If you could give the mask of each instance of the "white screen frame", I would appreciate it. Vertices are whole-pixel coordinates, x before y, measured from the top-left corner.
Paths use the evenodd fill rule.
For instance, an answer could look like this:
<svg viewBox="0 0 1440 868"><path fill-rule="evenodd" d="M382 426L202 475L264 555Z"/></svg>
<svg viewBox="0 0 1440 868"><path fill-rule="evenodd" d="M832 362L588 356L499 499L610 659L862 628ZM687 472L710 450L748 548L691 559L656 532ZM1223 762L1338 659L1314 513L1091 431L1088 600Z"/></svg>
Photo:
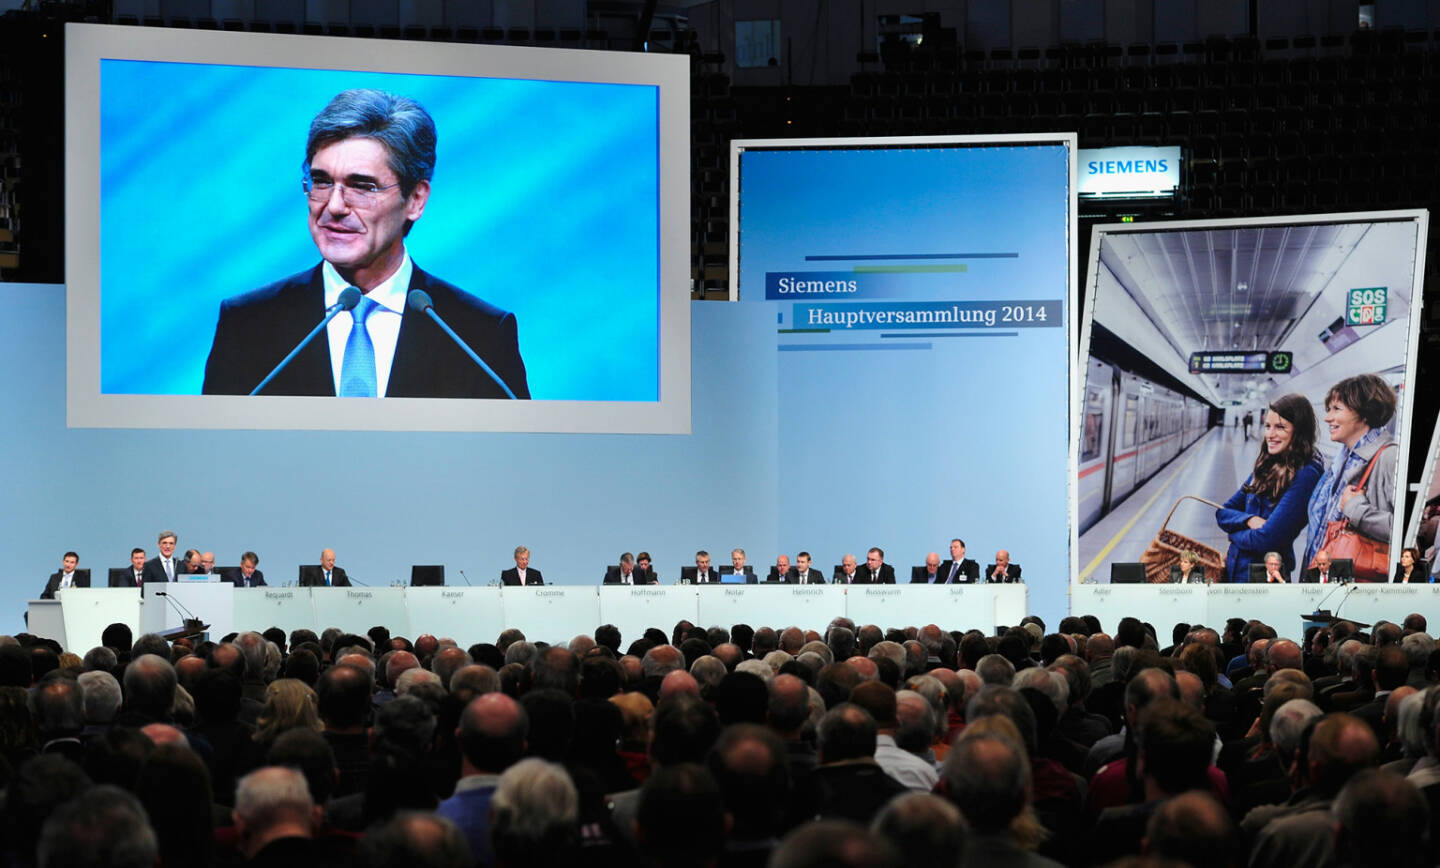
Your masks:
<svg viewBox="0 0 1440 868"><path fill-rule="evenodd" d="M691 361L688 275L689 233L689 61L685 56L540 48L66 24L65 254L67 301L67 426L77 428L158 428L690 434L691 427ZM100 63L103 59L652 85L659 93L659 401L651 402L389 398L377 401L314 397L192 395L103 395L100 388L100 215L94 199L100 176Z"/></svg>

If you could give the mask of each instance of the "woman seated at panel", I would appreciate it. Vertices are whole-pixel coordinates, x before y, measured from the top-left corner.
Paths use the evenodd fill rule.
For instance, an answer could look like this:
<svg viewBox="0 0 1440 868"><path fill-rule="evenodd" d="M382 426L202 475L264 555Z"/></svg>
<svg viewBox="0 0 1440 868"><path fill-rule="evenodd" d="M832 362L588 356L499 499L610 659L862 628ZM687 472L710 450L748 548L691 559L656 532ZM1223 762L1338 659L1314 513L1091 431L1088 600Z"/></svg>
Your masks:
<svg viewBox="0 0 1440 868"><path fill-rule="evenodd" d="M1427 563L1420 557L1419 549L1412 547L1407 547L1402 550L1399 560L1396 565L1392 583L1427 583L1434 580L1428 573Z"/></svg>
<svg viewBox="0 0 1440 868"><path fill-rule="evenodd" d="M1308 505L1309 528L1303 563L1308 565L1322 547L1334 557L1350 557L1355 560L1356 580L1383 581L1383 564L1389 560L1388 555L1379 561L1379 571L1365 571L1360 551L1350 552L1330 539L1343 521L1363 538L1358 546L1388 550L1395 502L1395 482L1398 453L1393 435L1383 429L1395 415L1397 400L1395 390L1378 375L1367 373L1348 378L1334 385L1327 394L1325 419L1331 440L1343 446L1314 489Z"/></svg>
<svg viewBox="0 0 1440 868"><path fill-rule="evenodd" d="M1283 573L1290 576L1295 566L1294 542L1306 525L1306 505L1323 473L1323 463L1315 448L1316 422L1310 401L1300 394L1286 394L1271 403L1263 420L1263 435L1252 472L1240 489L1216 511L1216 523L1228 536L1230 544L1226 557L1226 575L1234 582L1249 582L1252 563L1261 564L1267 552L1276 552L1281 556Z"/></svg>
<svg viewBox="0 0 1440 868"><path fill-rule="evenodd" d="M1172 565L1170 571L1170 583L1197 583L1206 584L1207 580L1204 568L1199 565L1198 555L1192 550L1185 550L1180 553L1178 562Z"/></svg>

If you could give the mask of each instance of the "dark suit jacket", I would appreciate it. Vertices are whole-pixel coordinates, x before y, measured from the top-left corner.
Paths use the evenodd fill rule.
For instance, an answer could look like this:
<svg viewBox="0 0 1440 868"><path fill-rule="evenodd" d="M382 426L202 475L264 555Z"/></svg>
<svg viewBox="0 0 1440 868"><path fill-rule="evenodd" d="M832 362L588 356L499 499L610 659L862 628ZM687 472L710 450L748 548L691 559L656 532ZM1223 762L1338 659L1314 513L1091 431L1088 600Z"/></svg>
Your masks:
<svg viewBox="0 0 1440 868"><path fill-rule="evenodd" d="M1331 582L1339 581L1354 581L1351 568L1332 561L1329 578ZM1302 572L1301 583L1315 583L1319 581L1319 568L1309 567Z"/></svg>
<svg viewBox="0 0 1440 868"><path fill-rule="evenodd" d="M925 572L923 567L920 567L920 575L914 575L912 570L912 577L909 583L932 584L945 584L946 573L937 570L934 581L931 581L929 575ZM963 580L963 573L956 578Z"/></svg>
<svg viewBox="0 0 1440 868"><path fill-rule="evenodd" d="M50 575L45 588L39 599L53 599L63 575L60 570ZM73 582L73 587L90 587L90 571L86 569L82 570L77 568L74 575Z"/></svg>
<svg viewBox="0 0 1440 868"><path fill-rule="evenodd" d="M501 580L503 585L520 586L518 568L512 568L501 571ZM527 586L534 585L543 585L544 581L540 570L532 568L527 568L526 574Z"/></svg>
<svg viewBox="0 0 1440 868"><path fill-rule="evenodd" d="M642 574L640 570L637 568L632 571L631 580L632 584L655 584L656 581L653 576L653 570L648 574ZM603 583L608 584L621 584L622 582L620 567L618 565L608 567Z"/></svg>
<svg viewBox="0 0 1440 868"><path fill-rule="evenodd" d="M238 567L229 572L224 576L224 580L233 584L237 587L259 587L266 586L263 576L263 572L257 569L252 572L251 579L247 585Z"/></svg>
<svg viewBox="0 0 1440 868"><path fill-rule="evenodd" d="M267 286L223 301L203 381L203 394L249 394L324 316L324 286L320 265ZM386 397L503 398L505 393L426 315L406 308L401 321ZM522 398L529 398L525 367L519 351L515 317L444 281L434 278L415 264L409 289L422 289L431 296L435 312ZM328 344L321 333L265 389L267 395L333 396L335 391Z"/></svg>
<svg viewBox="0 0 1440 868"><path fill-rule="evenodd" d="M977 581L979 576L979 569L978 564L974 559L965 558L960 561L960 568L955 580L958 583L973 583ZM953 559L947 559L941 563L939 573L948 579L951 568L954 563Z"/></svg>
<svg viewBox="0 0 1440 868"><path fill-rule="evenodd" d="M697 583L718 583L720 580L719 571L713 566L709 568L708 573L704 574L700 574L697 568L693 567L682 567L682 577L689 574L694 570L694 581Z"/></svg>
<svg viewBox="0 0 1440 868"><path fill-rule="evenodd" d="M1002 581L1009 583L1019 581L1021 577L1021 567L1017 564L1012 562L1007 565L1006 572L1006 578ZM992 577L997 566L993 564L987 564L984 575L986 581L992 581Z"/></svg>
<svg viewBox="0 0 1440 868"><path fill-rule="evenodd" d="M808 571L808 580L804 583L815 584L825 584L826 582L821 572L811 567ZM797 567L791 567L785 576L785 581L792 584L798 584L802 583L802 578Z"/></svg>
<svg viewBox="0 0 1440 868"><path fill-rule="evenodd" d="M147 561L144 566L143 573L143 582L147 584L157 582L164 582L168 581L164 568L161 562L161 558L158 556ZM186 574L183 559L179 558L171 558L174 562L172 567L177 577Z"/></svg>
<svg viewBox="0 0 1440 868"><path fill-rule="evenodd" d="M862 563L857 566L855 583L860 584L874 583L879 584L895 584L894 567L883 562L878 571L878 577L874 575L866 563Z"/></svg>
<svg viewBox="0 0 1440 868"><path fill-rule="evenodd" d="M301 568L299 576L299 584L303 587L326 587L323 575L323 571L319 565L308 565ZM332 570L332 578L331 587L351 587L346 570L336 565Z"/></svg>
<svg viewBox="0 0 1440 868"><path fill-rule="evenodd" d="M108 584L111 587L138 587L139 585L136 580L135 572L132 567L127 566L123 568L111 568Z"/></svg>
<svg viewBox="0 0 1440 868"><path fill-rule="evenodd" d="M833 583L847 584L843 569L837 569L832 578ZM856 584L861 584L869 581L862 576L861 567L857 567L854 579L849 583Z"/></svg>
<svg viewBox="0 0 1440 868"><path fill-rule="evenodd" d="M1429 583L1431 580L1429 566L1423 559L1416 562L1412 570L1411 583ZM1392 582L1400 582L1403 574L1403 568L1397 561Z"/></svg>

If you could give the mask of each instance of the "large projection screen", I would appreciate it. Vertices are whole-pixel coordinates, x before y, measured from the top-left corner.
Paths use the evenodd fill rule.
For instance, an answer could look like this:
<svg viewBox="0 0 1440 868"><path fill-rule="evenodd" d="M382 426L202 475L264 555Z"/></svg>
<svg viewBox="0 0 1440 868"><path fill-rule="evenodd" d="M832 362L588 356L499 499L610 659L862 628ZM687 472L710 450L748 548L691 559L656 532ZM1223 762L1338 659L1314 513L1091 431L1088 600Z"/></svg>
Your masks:
<svg viewBox="0 0 1440 868"><path fill-rule="evenodd" d="M1427 219L1423 210L1103 226L1094 228L1082 338L1085 387L1079 396L1078 545L1080 582L1110 582L1113 565L1143 563L1146 571L1129 580L1167 582L1180 552L1193 551L1209 581L1245 582L1270 552L1278 554L1289 581L1301 580L1326 542L1328 530L1344 522L1395 560L1403 534L1404 497ZM1363 492L1351 492L1373 457L1376 469ZM1383 581L1378 569L1359 579Z"/></svg>
<svg viewBox="0 0 1440 868"><path fill-rule="evenodd" d="M777 357L781 543L866 554L855 545L867 536L892 546L898 582L905 582L930 551L947 561L952 539L961 539L982 580L1003 549L1029 585L1031 610L1055 613L1063 607L1071 568L1068 481L1073 476L1069 435L1074 347L1071 334L1075 160L1072 134L1032 136L738 141L732 150L732 264L741 303L769 306ZM801 505L816 501L845 504L846 522Z"/></svg>
<svg viewBox="0 0 1440 868"><path fill-rule="evenodd" d="M689 72L685 57L640 54L67 24L67 424L73 427L148 427L648 433L688 433L691 419L688 280ZM434 167L423 196L370 181L370 165L336 162L352 152L321 146L307 162L307 131L339 95L361 88L410 99L434 118ZM343 310L258 396L246 394L314 326L350 278L345 268L402 236L410 289L427 289L435 312L466 346L460 348L423 309L406 306L406 286L373 287L379 313L370 323L376 374L369 391L386 400L346 400L349 371L341 362L353 315ZM465 351L472 350L523 400L508 400ZM333 199L307 198L305 183L327 178L337 172ZM384 187L357 205L348 182Z"/></svg>

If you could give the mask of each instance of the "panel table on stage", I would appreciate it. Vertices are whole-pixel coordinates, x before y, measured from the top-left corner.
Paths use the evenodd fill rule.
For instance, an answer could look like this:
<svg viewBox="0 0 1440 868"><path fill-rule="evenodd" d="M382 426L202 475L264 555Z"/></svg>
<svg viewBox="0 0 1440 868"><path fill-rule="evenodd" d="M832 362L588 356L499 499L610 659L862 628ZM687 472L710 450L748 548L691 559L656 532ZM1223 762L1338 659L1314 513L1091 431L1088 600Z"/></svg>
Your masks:
<svg viewBox="0 0 1440 868"><path fill-rule="evenodd" d="M845 613L845 587L835 585L794 585L779 583L728 585L709 584L692 586L698 595L697 625L703 627L720 626L728 628L741 623L757 628L763 625L781 629L791 625L823 632L830 620Z"/></svg>
<svg viewBox="0 0 1440 868"><path fill-rule="evenodd" d="M997 625L1016 626L1028 615L1028 586L1022 582L990 585L995 597L995 617Z"/></svg>
<svg viewBox="0 0 1440 868"><path fill-rule="evenodd" d="M1276 629L1281 636L1289 638L1303 638L1301 613L1313 612L1324 597L1335 589L1327 585L1295 583L1279 584L1249 583L1227 584L1222 583L1209 586L1205 624L1221 631L1226 620L1233 617L1260 620ZM1344 591L1340 591L1325 605L1332 609ZM1156 622L1157 631L1168 631L1174 622L1163 627Z"/></svg>
<svg viewBox="0 0 1440 868"><path fill-rule="evenodd" d="M873 624L885 629L893 627L922 626L933 623L948 631L978 629L990 634L996 627L996 591L1012 588L983 584L922 585L861 585L848 587L845 614L858 625ZM1019 624L1017 618L1011 624Z"/></svg>
<svg viewBox="0 0 1440 868"><path fill-rule="evenodd" d="M233 608L235 628L240 631L263 631L271 627L277 627L285 631L287 635L297 629L307 629L319 633L313 602L313 589L308 587L234 588Z"/></svg>
<svg viewBox="0 0 1440 868"><path fill-rule="evenodd" d="M406 604L405 587L317 587L311 589L313 596L314 617L318 632L330 627L336 627L348 633L364 636L372 626L383 626L395 635L405 635L411 626Z"/></svg>
<svg viewBox="0 0 1440 868"><path fill-rule="evenodd" d="M602 585L599 589L599 618L596 624L612 624L620 631L622 649L641 636L646 628L655 627L670 635L675 624L682 620L700 624L697 599L698 585L642 585L638 586Z"/></svg>
<svg viewBox="0 0 1440 868"><path fill-rule="evenodd" d="M1070 612L1076 615L1094 615L1099 619L1103 631L1113 635L1120 620L1125 617L1134 617L1154 625L1161 638L1168 638L1170 629L1178 622L1214 624L1208 618L1209 595L1207 586L1202 584L1082 584L1072 586ZM1218 629L1223 630L1223 618Z"/></svg>
<svg viewBox="0 0 1440 868"><path fill-rule="evenodd" d="M592 635L599 623L599 597L595 585L545 585L541 586L508 586L500 589L505 628L518 628L524 633L527 641L544 641L552 644L565 645L578 634Z"/></svg>
<svg viewBox="0 0 1440 868"><path fill-rule="evenodd" d="M234 612L234 586L226 582L171 582L163 586L147 585L147 592L141 603L141 632L163 633L169 630L183 627L184 620L191 615L209 626L208 635L214 641L236 630ZM157 596L161 590L168 596Z"/></svg>
<svg viewBox="0 0 1440 868"><path fill-rule="evenodd" d="M501 594L499 587L465 587L423 586L405 588L409 622L408 629L397 634L412 638L427 633L440 637L453 638L462 649L477 643L494 643L504 627Z"/></svg>
<svg viewBox="0 0 1440 868"><path fill-rule="evenodd" d="M1426 617L1432 632L1440 621L1440 584L1421 584L1355 583L1337 593L1325 604L1336 616L1370 624L1383 619L1400 625L1408 614L1419 613Z"/></svg>
<svg viewBox="0 0 1440 868"><path fill-rule="evenodd" d="M56 593L61 603L66 636L65 649L81 655L100 644L103 630L112 623L125 623L137 638L140 634L140 592L138 588L70 588Z"/></svg>

